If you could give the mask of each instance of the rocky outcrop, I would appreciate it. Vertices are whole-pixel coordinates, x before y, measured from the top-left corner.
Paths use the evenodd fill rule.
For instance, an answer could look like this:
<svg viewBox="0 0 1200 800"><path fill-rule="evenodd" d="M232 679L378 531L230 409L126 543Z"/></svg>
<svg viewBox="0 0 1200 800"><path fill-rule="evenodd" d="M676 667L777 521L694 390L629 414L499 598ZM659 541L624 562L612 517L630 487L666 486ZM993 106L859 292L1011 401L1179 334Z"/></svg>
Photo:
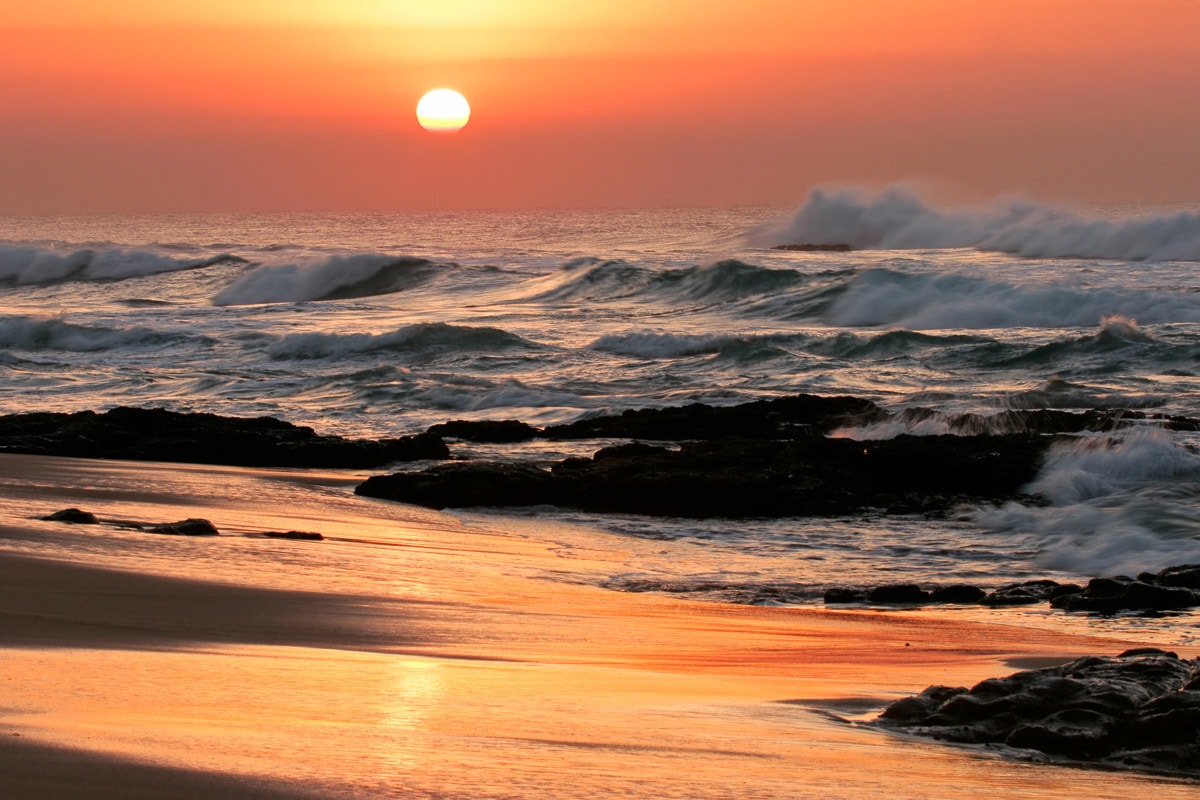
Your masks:
<svg viewBox="0 0 1200 800"><path fill-rule="evenodd" d="M971 688L931 686L919 695L892 703L877 719L879 725L942 740L974 744L1001 744L1019 750L1034 750L1059 758L1123 767L1200 774L1200 660L1181 660L1176 654L1152 648L1129 650L1115 657L1083 657L1058 667L1020 672L1004 678L986 680Z"/></svg>
<svg viewBox="0 0 1200 800"><path fill-rule="evenodd" d="M829 605L848 604L919 605L930 603L952 603L981 604L995 607L1045 604L1067 611L1088 612L1111 615L1122 612L1149 612L1184 610L1200 607L1200 564L1185 564L1166 568L1156 573L1142 572L1135 578L1121 576L1092 578L1086 586L1043 579L1005 585L989 592L979 587L963 584L936 586L924 588L914 584L886 584L873 587L851 586L830 587L824 594L824 602Z"/></svg>
<svg viewBox="0 0 1200 800"><path fill-rule="evenodd" d="M188 536L219 536L219 531L209 520L200 518L189 518L177 522L152 525L142 528L148 532L167 535Z"/></svg>
<svg viewBox="0 0 1200 800"><path fill-rule="evenodd" d="M481 443L513 443L533 440L543 434L537 429L519 420L479 421L456 420L431 426L426 432L428 435Z"/></svg>
<svg viewBox="0 0 1200 800"><path fill-rule="evenodd" d="M74 507L63 509L39 518L46 521L62 522L72 524L81 524L94 525L99 524L99 520L95 514Z"/></svg>
<svg viewBox="0 0 1200 800"><path fill-rule="evenodd" d="M0 417L0 451L27 454L269 467L338 468L374 468L401 461L448 458L449 452L440 438L426 434L381 440L354 440L316 434L311 428L294 425L271 417L243 418L153 409L118 407L107 412L47 413L18 414Z"/></svg>
<svg viewBox="0 0 1200 800"><path fill-rule="evenodd" d="M941 511L964 501L1000 501L1017 497L1021 486L1034 478L1041 455L1053 440L1042 436L1015 435L999 437L900 437L874 443L807 435L790 440L738 439L686 442L676 449L637 443L602 449L591 458L569 458L556 463L548 472L530 465L486 463L440 465L421 471L372 478L357 487L355 493L436 508L551 504L591 511L690 517L828 515L878 508L900 513Z"/></svg>
<svg viewBox="0 0 1200 800"><path fill-rule="evenodd" d="M824 435L838 428L871 424L889 419L890 415L870 400L844 396L827 397L802 394L775 399L755 401L733 406L717 407L696 403L680 407L630 410L618 415L589 418L565 425L549 426L541 432L542 437L553 439L625 438L663 441L689 441L743 438L754 439L789 440L804 436Z"/></svg>

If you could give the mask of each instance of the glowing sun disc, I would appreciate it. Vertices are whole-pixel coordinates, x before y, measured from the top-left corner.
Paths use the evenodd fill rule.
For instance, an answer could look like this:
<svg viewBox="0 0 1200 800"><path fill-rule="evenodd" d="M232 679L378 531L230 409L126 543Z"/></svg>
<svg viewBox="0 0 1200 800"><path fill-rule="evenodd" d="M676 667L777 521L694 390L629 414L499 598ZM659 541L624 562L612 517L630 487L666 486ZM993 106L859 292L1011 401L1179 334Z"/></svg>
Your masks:
<svg viewBox="0 0 1200 800"><path fill-rule="evenodd" d="M465 97L454 89L440 88L427 92L417 104L416 111L418 122L424 129L435 132L451 132L458 131L466 125L470 116L470 107Z"/></svg>

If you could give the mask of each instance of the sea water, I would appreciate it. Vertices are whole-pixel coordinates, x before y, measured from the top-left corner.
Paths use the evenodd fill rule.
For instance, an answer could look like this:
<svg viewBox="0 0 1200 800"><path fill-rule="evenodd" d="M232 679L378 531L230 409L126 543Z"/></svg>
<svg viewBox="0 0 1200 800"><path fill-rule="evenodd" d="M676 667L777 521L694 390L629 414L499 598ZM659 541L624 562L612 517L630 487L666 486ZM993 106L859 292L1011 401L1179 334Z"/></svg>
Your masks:
<svg viewBox="0 0 1200 800"><path fill-rule="evenodd" d="M929 407L939 413L918 423L836 432L861 439L948 432L941 414L997 414L1012 408L1123 409L1200 417L1200 212L1185 208L1077 211L1014 199L968 208L941 208L897 187L875 196L838 188L814 191L798 209L724 209L48 217L0 219L0 412L100 410L125 405L248 416L272 415L331 434L368 437L406 435L450 419L520 419L538 426L637 408L703 403L724 405L803 392L865 396L888 408ZM1144 425L1116 434L1090 435L1053 449L1033 487L1048 505L965 508L939 519L864 514L832 519L684 520L584 514L546 508L461 513L462 520L503 517L517 528L542 522L589 531L590 542L623 554L624 563L585 579L615 590L669 592L736 602L808 603L830 584L965 580L992 586L1021 579L1131 573L1200 559L1200 463L1194 435ZM453 444L456 455L548 461L600 445L552 442L511 447ZM779 250L776 245L847 245L849 250Z"/></svg>

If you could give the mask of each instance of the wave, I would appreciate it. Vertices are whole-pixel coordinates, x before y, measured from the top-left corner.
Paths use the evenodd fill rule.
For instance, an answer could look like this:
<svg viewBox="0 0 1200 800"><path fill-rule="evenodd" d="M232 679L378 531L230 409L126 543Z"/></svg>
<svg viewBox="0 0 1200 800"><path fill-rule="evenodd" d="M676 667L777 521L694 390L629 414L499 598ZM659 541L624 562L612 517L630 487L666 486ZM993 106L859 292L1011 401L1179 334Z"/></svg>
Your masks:
<svg viewBox="0 0 1200 800"><path fill-rule="evenodd" d="M912 274L881 268L862 270L825 310L826 323L849 327L895 326L913 330L1010 328L1015 327L1092 327L1109 318L1135 319L1144 324L1200 321L1200 293L1181 291L1076 287L1059 284L1019 285L961 274Z"/></svg>
<svg viewBox="0 0 1200 800"><path fill-rule="evenodd" d="M0 246L0 283L20 285L50 284L72 281L116 281L149 275L201 268L224 263L245 263L243 259L227 253L205 258L174 258L143 250L113 248L107 249L84 249L63 253L54 249L32 246L7 246Z"/></svg>
<svg viewBox="0 0 1200 800"><path fill-rule="evenodd" d="M376 254L357 254L346 256L335 256L307 263L260 266L241 277L216 295L211 302L218 306L334 300L374 296L399 292L422 284L444 267L428 260L414 257L399 257Z"/></svg>
<svg viewBox="0 0 1200 800"><path fill-rule="evenodd" d="M1046 364L1071 363L1072 359L1091 357L1106 357L1125 352L1144 359L1159 359L1169 361L1177 355L1190 356L1195 352L1193 347L1180 348L1155 339L1140 328L1134 321L1122 316L1105 317L1096 333L1078 337L1072 337L1042 345L1022 354L1004 359L995 365L1003 367L1022 367Z"/></svg>
<svg viewBox="0 0 1200 800"><path fill-rule="evenodd" d="M787 222L753 231L749 239L755 246L817 245L842 245L866 249L920 249L965 248L1037 258L1066 257L1169 261L1200 261L1200 212L1163 213L1121 217L1090 216L1076 211L1018 198L1001 199L985 206L947 209L934 207L908 186L892 185L878 194L851 187L816 188L810 191L804 203Z"/></svg>
<svg viewBox="0 0 1200 800"><path fill-rule="evenodd" d="M0 317L0 347L30 351L42 351L95 352L125 347L159 347L194 338L183 334L167 333L143 327L113 328L72 324L58 318L38 318L22 316Z"/></svg>
<svg viewBox="0 0 1200 800"><path fill-rule="evenodd" d="M367 334L300 333L286 335L267 345L267 352L273 358L282 360L301 359L328 359L387 351L431 355L445 353L458 354L503 352L507 351L542 349L541 345L500 329L489 327L456 326L444 323L420 323L401 327L394 331L381 334Z"/></svg>
<svg viewBox="0 0 1200 800"><path fill-rule="evenodd" d="M816 341L808 347L809 351L820 355L851 359L889 358L939 348L992 343L992 339L967 335L936 335L904 330L893 330L878 335L864 336L848 333L843 333Z"/></svg>
<svg viewBox="0 0 1200 800"><path fill-rule="evenodd" d="M808 283L813 278L796 270L761 267L730 259L706 265L675 269L653 269L622 261L584 258L570 261L559 272L539 281L544 287L531 300L556 302L605 301L635 298L640 299L674 301L686 299L704 303L716 303L770 294Z"/></svg>
<svg viewBox="0 0 1200 800"><path fill-rule="evenodd" d="M979 513L979 521L993 530L1027 538L1043 566L1089 575L1134 574L1142 570L1155 570L1175 564L1200 561L1200 510L1196 499L1200 494L1200 457L1163 430L1144 428L1116 437L1107 435L1081 438L1053 446L1037 479L1028 489L1046 496L1051 505L1039 509L1013 504Z"/></svg>

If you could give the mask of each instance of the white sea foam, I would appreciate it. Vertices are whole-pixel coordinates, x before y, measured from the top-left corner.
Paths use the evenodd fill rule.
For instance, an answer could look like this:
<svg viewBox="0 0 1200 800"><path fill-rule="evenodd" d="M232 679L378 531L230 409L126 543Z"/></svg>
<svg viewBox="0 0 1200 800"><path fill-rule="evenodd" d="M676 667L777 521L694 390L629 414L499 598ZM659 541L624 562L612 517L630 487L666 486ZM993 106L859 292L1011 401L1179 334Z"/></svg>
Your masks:
<svg viewBox="0 0 1200 800"><path fill-rule="evenodd" d="M260 266L241 277L216 295L212 301L214 305L224 306L338 299L388 294L418 285L437 271L437 265L424 259L363 253L345 256L335 256L303 263L292 263Z"/></svg>
<svg viewBox="0 0 1200 800"><path fill-rule="evenodd" d="M1144 427L1116 436L1084 437L1052 448L1037 479L1027 489L1051 500L1050 507L1038 508L1013 504L979 514L981 523L1008 536L1024 536L1040 553L1039 560L1045 567L1090 575L1132 574L1176 564L1200 561L1200 455L1180 444L1168 431Z"/></svg>
<svg viewBox="0 0 1200 800"><path fill-rule="evenodd" d="M1018 198L1001 199L984 206L957 208L936 208L908 186L893 185L878 193L847 187L814 188L789 221L754 231L750 240L760 246L796 244L842 244L865 249L916 249L971 248L983 251L1010 253L1030 258L1071 257L1110 259L1200 261L1200 212L1162 213L1114 218L1091 216L1072 210Z"/></svg>
<svg viewBox="0 0 1200 800"><path fill-rule="evenodd" d="M67 281L112 281L162 273L199 268L227 261L241 260L227 254L204 258L175 258L144 250L115 248L101 249L82 249L64 253L52 248L7 245L0 247L0 283L14 283L20 285L51 283Z"/></svg>

